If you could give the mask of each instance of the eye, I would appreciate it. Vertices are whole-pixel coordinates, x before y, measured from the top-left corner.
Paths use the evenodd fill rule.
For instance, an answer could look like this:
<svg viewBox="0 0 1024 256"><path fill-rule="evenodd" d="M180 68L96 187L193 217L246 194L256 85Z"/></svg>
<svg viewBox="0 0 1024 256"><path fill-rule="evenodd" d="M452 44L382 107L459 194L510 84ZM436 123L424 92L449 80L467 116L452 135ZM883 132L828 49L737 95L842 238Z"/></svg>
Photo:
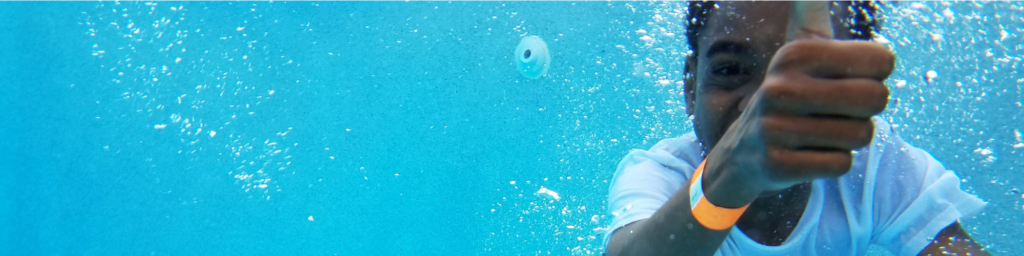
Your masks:
<svg viewBox="0 0 1024 256"><path fill-rule="evenodd" d="M707 71L709 74L703 82L713 88L730 91L740 87L747 83L753 77L751 73L753 68L744 61L731 58L723 58L712 62Z"/></svg>
<svg viewBox="0 0 1024 256"><path fill-rule="evenodd" d="M717 76L726 77L730 77L742 75L746 75L748 73L746 69L742 66L734 62L729 63L725 63L714 66L711 71L712 75Z"/></svg>

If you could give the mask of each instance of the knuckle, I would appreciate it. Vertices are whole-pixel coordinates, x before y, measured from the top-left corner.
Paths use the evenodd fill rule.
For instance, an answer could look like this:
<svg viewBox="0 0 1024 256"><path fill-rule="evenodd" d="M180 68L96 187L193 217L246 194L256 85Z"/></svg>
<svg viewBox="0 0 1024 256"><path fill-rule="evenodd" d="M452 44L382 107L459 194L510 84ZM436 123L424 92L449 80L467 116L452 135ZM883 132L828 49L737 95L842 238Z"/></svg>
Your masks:
<svg viewBox="0 0 1024 256"><path fill-rule="evenodd" d="M786 44L777 51L775 57L773 58L777 67L788 67L792 66L796 63L802 62L814 55L808 53L813 52L813 44L809 42L804 42L810 40L798 40L800 41L791 42Z"/></svg>
<svg viewBox="0 0 1024 256"><path fill-rule="evenodd" d="M777 54L789 57L798 58L805 58L812 55L807 53L815 51L815 50L821 42L813 40L796 40L798 41L789 42L779 49Z"/></svg>
<svg viewBox="0 0 1024 256"><path fill-rule="evenodd" d="M765 115L760 118L760 122L757 128L761 135L763 144L767 145L784 146L782 147L792 146L792 139L788 131L788 126L784 120L774 115Z"/></svg>
<svg viewBox="0 0 1024 256"><path fill-rule="evenodd" d="M775 78L766 81L763 85L761 90L762 90L764 94L763 97L771 101L776 100L780 100L794 97L798 92L791 84L783 81L783 78Z"/></svg>
<svg viewBox="0 0 1024 256"><path fill-rule="evenodd" d="M778 132L779 130L783 128L784 122L777 117L778 116L767 114L769 115L764 115L760 117L760 127L763 134L770 134Z"/></svg>
<svg viewBox="0 0 1024 256"><path fill-rule="evenodd" d="M771 147L766 150L766 166L768 171L766 175L770 180L778 182L782 181L786 181L794 179L794 174L789 170L792 169L792 165L789 161L789 157L779 148Z"/></svg>
<svg viewBox="0 0 1024 256"><path fill-rule="evenodd" d="M785 158L780 155L782 154L778 148L773 147L769 147L764 151L766 162L766 167L770 170L776 170L780 169L784 167L782 161Z"/></svg>

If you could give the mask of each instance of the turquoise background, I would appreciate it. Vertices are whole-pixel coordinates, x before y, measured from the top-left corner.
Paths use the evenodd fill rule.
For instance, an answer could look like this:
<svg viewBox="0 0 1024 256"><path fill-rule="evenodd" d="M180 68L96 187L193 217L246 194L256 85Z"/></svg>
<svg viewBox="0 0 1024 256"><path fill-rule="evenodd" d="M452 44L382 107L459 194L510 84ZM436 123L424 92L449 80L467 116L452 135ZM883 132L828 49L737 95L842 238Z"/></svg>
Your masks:
<svg viewBox="0 0 1024 256"><path fill-rule="evenodd" d="M678 86L685 47L680 15L685 3L570 2L64 2L0 2L0 222L0 255L563 255L600 254L602 229L609 221L604 202L615 165L630 149L651 147L656 141L691 131ZM964 188L990 202L984 213L963 223L978 240L1003 256L1023 249L1020 167L1024 165L1024 147L1014 133L1024 129L1022 54L1024 11L1018 2L924 2L885 7L885 36L899 57L897 71L890 80L893 98L885 115L909 142L928 151L965 180ZM524 79L515 68L512 53L522 36L538 35L548 43L553 60L548 76L535 80ZM560 193L559 201L535 194L541 187ZM928 70L939 74L930 84L923 77Z"/></svg>

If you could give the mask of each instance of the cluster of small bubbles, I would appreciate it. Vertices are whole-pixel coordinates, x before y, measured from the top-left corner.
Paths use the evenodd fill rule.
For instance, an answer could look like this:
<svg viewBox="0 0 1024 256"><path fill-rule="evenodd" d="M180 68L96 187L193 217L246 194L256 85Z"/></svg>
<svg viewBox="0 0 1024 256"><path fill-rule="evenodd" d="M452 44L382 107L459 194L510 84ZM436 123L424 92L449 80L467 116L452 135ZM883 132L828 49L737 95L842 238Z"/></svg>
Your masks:
<svg viewBox="0 0 1024 256"><path fill-rule="evenodd" d="M984 213L972 220L964 220L967 226L974 226L976 237L989 243L998 243L1006 233L983 223L1020 221L1015 193L1012 202L1003 197L1024 180L1016 175L1009 175L1024 159L1019 133L1024 93L1020 85L1024 78L1018 70L1024 62L1022 48L1024 31L1018 25L1024 23L1024 8L1016 2L975 2L937 1L887 5L883 9L885 20L881 33L897 56L896 70L887 82L891 91L891 100L884 117L888 119L904 140L927 151L962 178L963 188L991 202Z"/></svg>
<svg viewBox="0 0 1024 256"><path fill-rule="evenodd" d="M685 112L685 101L682 78L683 63L689 50L685 42L684 24L680 22L685 15L685 3L669 2L642 2L638 3L609 3L607 8L627 12L629 17L647 17L646 21L636 21L629 19L612 21L618 27L622 28L610 45L591 45L602 52L609 51L614 54L595 54L592 60L570 67L570 72L557 75L572 92L567 95L570 108L558 115L566 121L565 126L571 129L554 144L566 152L564 159L570 162L574 156L600 155L624 148L648 147L659 140L680 135L692 129L691 123ZM630 123L630 126L593 130L594 127L608 127L608 123Z"/></svg>
<svg viewBox="0 0 1024 256"><path fill-rule="evenodd" d="M623 18L610 21L619 32L598 43L587 44L595 54L581 57L584 61L565 66L540 79L559 83L570 91L565 93L568 103L560 108L540 108L534 110L546 114L557 115L566 127L564 134L557 138L541 137L536 141L541 145L554 147L558 153L556 166L564 170L550 171L563 176L531 181L509 181L510 187L501 190L514 195L504 197L490 209L491 213L517 216L517 220L506 225L501 232L492 233L492 240L514 239L519 242L531 244L541 239L551 246L549 253L565 250L574 255L600 255L611 215L605 209L606 192L617 163L630 149L649 147L660 140L680 135L693 128L685 113L682 74L684 60L689 52L684 31L685 3L665 2L643 2L638 3L607 3L608 12L623 14ZM551 36L553 53L559 50L558 36ZM513 33L520 34L528 23L514 27ZM531 235L516 234L517 230L529 230ZM539 231L548 232L549 237L532 234ZM638 22L632 17L646 17Z"/></svg>
<svg viewBox="0 0 1024 256"><path fill-rule="evenodd" d="M290 149L295 143L287 143L287 135L293 128L282 131L258 133L244 127L249 123L260 122L262 111L274 111L264 105L276 100L274 85L262 81L265 73L293 63L285 56L270 58L273 53L259 42L270 33L251 34L245 28L253 21L261 21L262 17L253 3L251 15L237 17L237 26L229 30L216 30L203 25L206 18L191 14L197 10L207 11L202 5L155 2L102 2L96 5L94 12L83 12L85 33L90 36L91 55L96 57L110 78L108 87L119 89L118 100L131 106L126 112L135 113L134 117L161 136L175 136L183 143L178 153L194 159L217 159L234 163L233 169L222 171L241 185L242 191L281 191L274 183L273 174L285 171L291 163Z"/></svg>
<svg viewBox="0 0 1024 256"><path fill-rule="evenodd" d="M1021 32L1007 29L1002 23L1021 21L1012 13L1008 17L997 15L982 15L985 5L977 3L934 2L930 3L915 3L887 8L888 29L883 30L887 37L893 39L893 47L900 57L896 70L889 83L893 89L893 100L888 113L894 123L903 123L905 129L913 129L906 123L922 123L921 117L937 115L949 116L928 125L922 125L923 133L930 133L931 129L926 127L942 126L949 121L967 125L956 125L955 131L935 134L944 137L948 136L956 144L973 144L972 150L977 161L986 165L996 160L995 152L987 142L984 126L979 124L984 121L973 117L977 111L993 100L1004 97L1020 96L1020 90L1013 92L1003 90L1001 84L1014 84L1011 73L1004 71L1015 69L1015 64L1021 63L1021 57L1012 53L1018 49L1007 46L1004 41L1020 42L1010 35ZM949 58L930 58L940 52ZM976 142L965 141L969 139L980 140ZM1020 8L1014 4L1009 9ZM995 25L990 22L1003 20Z"/></svg>
<svg viewBox="0 0 1024 256"><path fill-rule="evenodd" d="M491 237L495 239L521 239L525 242L531 242L526 237L515 234L517 226L525 225L534 232L548 232L544 239L550 241L561 241L567 248L551 248L558 250L564 249L573 255L599 255L604 228L601 223L604 217L603 207L596 207L588 201L588 195L567 195L563 193L556 192L554 188L540 184L562 187L570 187L570 181L582 183L590 183L594 181L583 177L561 177L557 178L545 178L539 181L510 181L504 188L517 193L512 197L502 197L500 202L494 203L489 211L492 215L517 216L515 220L508 224L498 233L491 232Z"/></svg>
<svg viewBox="0 0 1024 256"><path fill-rule="evenodd" d="M641 80L647 87L640 89L652 93L657 97L647 97L648 101L642 107L634 109L637 118L642 112L647 115L641 128L646 133L644 143L657 141L691 129L691 123L685 113L684 72L685 58L691 53L686 38L686 2L649 2L643 10L644 14L650 20L638 24L635 30L627 31L625 37L635 38L633 48L637 51L631 54L634 60L631 75Z"/></svg>
<svg viewBox="0 0 1024 256"><path fill-rule="evenodd" d="M262 141L262 143L251 138L245 141L240 137L236 138L229 144L231 151L231 158L238 165L232 170L227 173L236 178L245 192L249 192L253 189L258 189L266 193L270 192L268 184L272 181L269 173L286 171L288 167L292 164L289 145L281 145L292 128L288 127L287 131L276 133L276 136ZM275 185L274 187L277 191L281 191L279 187ZM290 146L297 146L296 143Z"/></svg>

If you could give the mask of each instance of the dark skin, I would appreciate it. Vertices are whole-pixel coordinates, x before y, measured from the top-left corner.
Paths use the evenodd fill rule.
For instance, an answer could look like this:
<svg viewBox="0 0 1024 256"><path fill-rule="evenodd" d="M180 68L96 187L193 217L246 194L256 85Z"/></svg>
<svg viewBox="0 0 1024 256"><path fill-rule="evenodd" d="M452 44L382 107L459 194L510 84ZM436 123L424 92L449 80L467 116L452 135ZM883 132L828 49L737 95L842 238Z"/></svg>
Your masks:
<svg viewBox="0 0 1024 256"><path fill-rule="evenodd" d="M846 173L852 165L852 150L867 146L872 140L874 125L870 118L884 110L888 100L888 89L882 82L893 72L895 55L878 44L860 41L814 40L785 41L790 3L778 2L762 3L730 2L711 12L698 40L698 53L687 59L685 89L688 115L694 117L694 129L707 154L703 184L706 200L723 207L734 208L750 204L736 225L748 237L764 245L781 245L794 229L806 207L811 190L810 181L820 178L836 178ZM689 187L686 183L651 218L635 222L617 230L612 237L607 249L608 255L714 255L729 231L706 230L690 214ZM990 255L966 233L957 221L941 231L921 255ZM850 38L849 32L834 18L836 39ZM840 6L835 13L845 13Z"/></svg>

